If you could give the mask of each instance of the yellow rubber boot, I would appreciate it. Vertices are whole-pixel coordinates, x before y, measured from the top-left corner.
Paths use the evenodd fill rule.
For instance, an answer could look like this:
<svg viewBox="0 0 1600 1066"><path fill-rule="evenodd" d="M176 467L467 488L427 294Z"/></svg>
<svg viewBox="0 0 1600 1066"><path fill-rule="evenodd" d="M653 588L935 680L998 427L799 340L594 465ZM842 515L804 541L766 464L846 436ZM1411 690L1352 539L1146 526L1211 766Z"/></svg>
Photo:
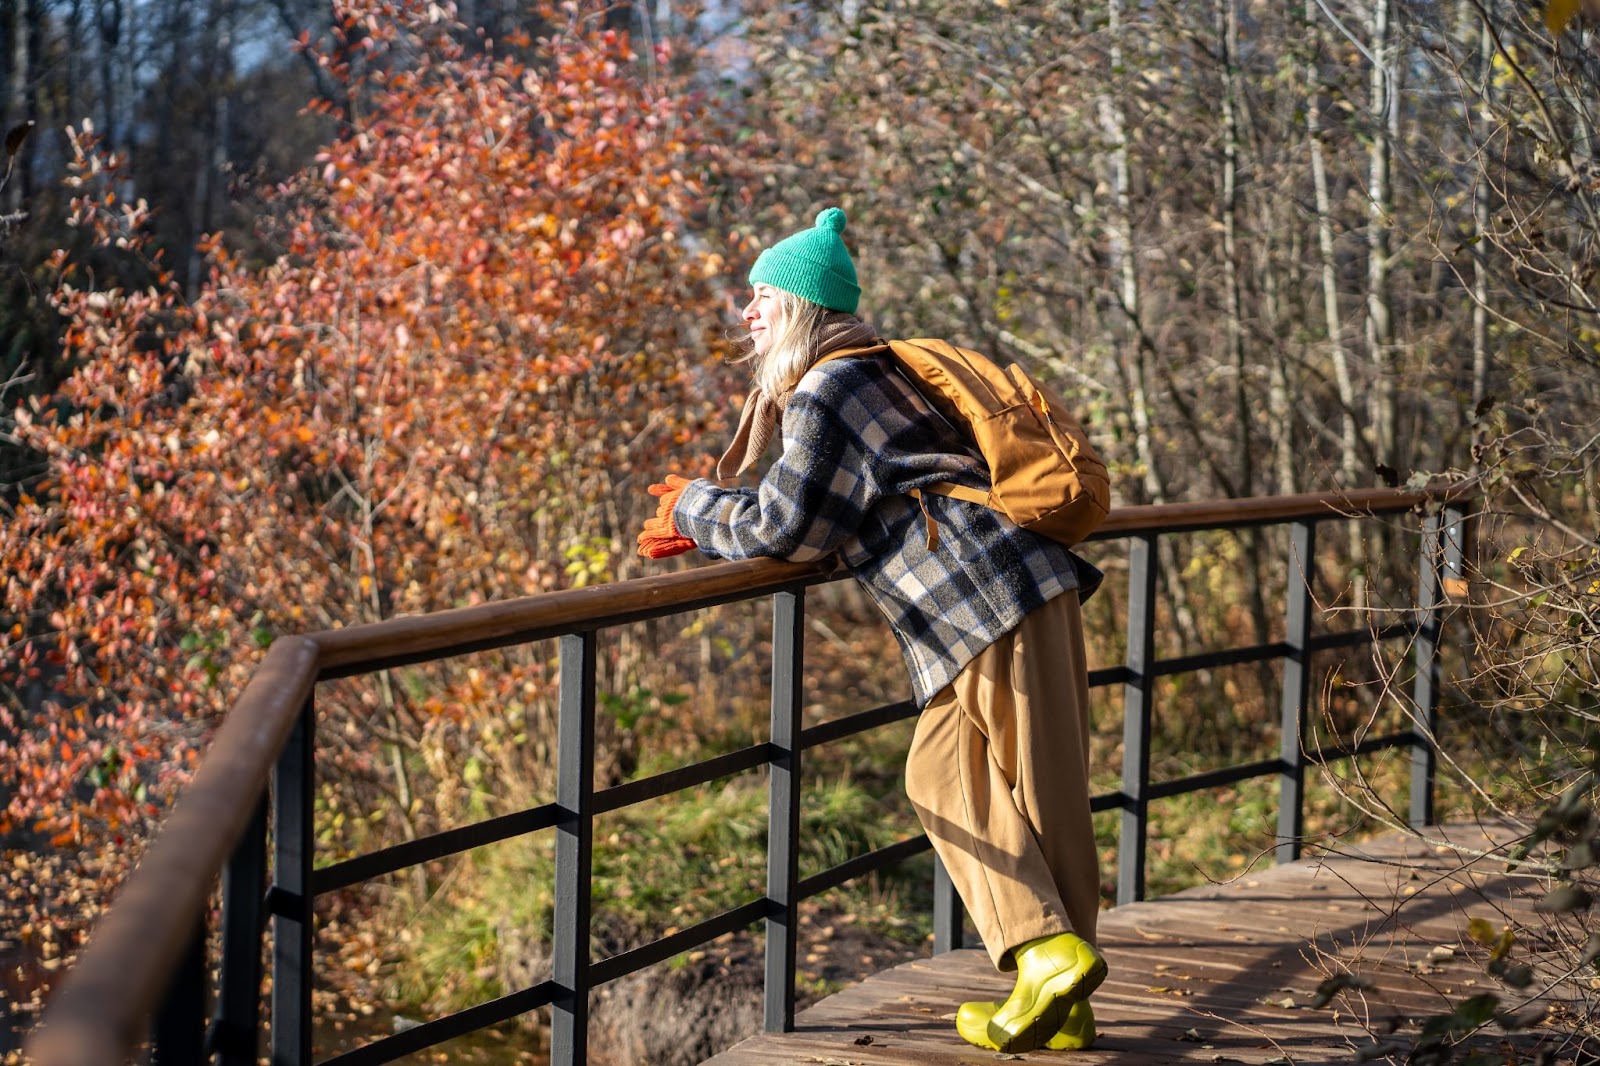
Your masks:
<svg viewBox="0 0 1600 1066"><path fill-rule="evenodd" d="M1013 956L1017 966L1017 980L1013 992L988 1021L987 1033L995 1049L1007 1053L1027 1052L1042 1046L1065 1026L1072 1004L1086 999L1104 980L1107 970L1104 959L1091 944L1071 932L1035 939L1014 949Z"/></svg>
<svg viewBox="0 0 1600 1066"><path fill-rule="evenodd" d="M1044 1047L1053 1050L1081 1050L1091 1048L1097 1038L1093 1012L1089 1000L1081 1000L1071 1005L1063 1026L1044 1043ZM1000 1050L989 1037L988 1030L989 1022L1001 1005L997 1002L975 1002L963 1003L956 1014L956 1027L959 1034L971 1044L993 1050Z"/></svg>

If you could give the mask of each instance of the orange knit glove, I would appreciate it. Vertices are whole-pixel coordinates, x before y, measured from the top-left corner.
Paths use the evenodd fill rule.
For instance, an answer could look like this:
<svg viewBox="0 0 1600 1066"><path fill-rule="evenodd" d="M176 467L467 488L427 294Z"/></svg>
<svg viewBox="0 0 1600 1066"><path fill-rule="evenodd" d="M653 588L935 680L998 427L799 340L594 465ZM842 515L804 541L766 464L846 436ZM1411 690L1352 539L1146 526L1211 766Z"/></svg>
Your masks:
<svg viewBox="0 0 1600 1066"><path fill-rule="evenodd" d="M673 511L684 489L691 483L676 474L668 474L664 484L651 484L647 490L659 500L656 515L644 523L642 531L638 536L639 555L651 559L659 559L677 555L696 547L695 541L679 534L673 519Z"/></svg>

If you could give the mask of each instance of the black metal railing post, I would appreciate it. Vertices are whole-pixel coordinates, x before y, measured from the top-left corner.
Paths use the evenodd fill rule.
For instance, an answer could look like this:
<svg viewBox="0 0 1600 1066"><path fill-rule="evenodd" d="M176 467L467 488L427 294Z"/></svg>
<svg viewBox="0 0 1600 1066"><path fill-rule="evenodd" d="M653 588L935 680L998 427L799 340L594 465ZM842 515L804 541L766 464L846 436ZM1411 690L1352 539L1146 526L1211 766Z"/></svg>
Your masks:
<svg viewBox="0 0 1600 1066"><path fill-rule="evenodd" d="M1425 515L1422 530L1416 614L1415 673L1413 692L1413 732L1409 822L1414 827L1432 824L1435 816L1434 802L1437 767L1437 732L1440 680L1440 646L1447 598L1441 593L1443 580L1461 581L1464 567L1465 515L1458 507Z"/></svg>
<svg viewBox="0 0 1600 1066"><path fill-rule="evenodd" d="M1431 824L1433 817L1433 795L1437 760L1433 733L1437 709L1439 617L1438 609L1440 537L1442 522L1440 514L1430 513L1423 518L1419 562L1418 589L1415 614L1417 629L1414 644L1413 728L1414 740L1412 747L1409 822L1413 827Z"/></svg>
<svg viewBox="0 0 1600 1066"><path fill-rule="evenodd" d="M202 914L181 956L179 964L155 1020L151 1066L198 1066L205 1061L205 1035L207 1003L206 924Z"/></svg>
<svg viewBox="0 0 1600 1066"><path fill-rule="evenodd" d="M1441 575L1440 609L1466 599L1468 592L1466 569L1467 544L1471 536L1470 524L1471 520L1464 508L1454 505L1445 508L1442 535L1444 539Z"/></svg>
<svg viewBox="0 0 1600 1066"><path fill-rule="evenodd" d="M803 662L804 590L777 592L773 598L773 648L771 694L771 761L769 775L769 829L767 851L767 912L765 930L764 1030L768 1032L787 1032L793 1029L799 892L799 840L801 785L801 755L800 740Z"/></svg>
<svg viewBox="0 0 1600 1066"><path fill-rule="evenodd" d="M272 1025L271 1052L273 1066L308 1066L312 1060L312 980L313 922L311 881L314 842L315 700L308 699L277 763L273 778L274 820L272 975Z"/></svg>
<svg viewBox="0 0 1600 1066"><path fill-rule="evenodd" d="M553 979L561 990L553 1007L551 1066L581 1066L587 1058L593 816L592 803L593 788L596 633L589 631L560 637L557 791L558 818L556 846L555 905L552 956Z"/></svg>
<svg viewBox="0 0 1600 1066"><path fill-rule="evenodd" d="M936 854L934 858L933 929L933 953L938 954L961 948L964 944L965 911L961 900L946 866Z"/></svg>
<svg viewBox="0 0 1600 1066"><path fill-rule="evenodd" d="M1444 542L1440 590L1440 610L1444 611L1459 605L1470 605L1470 588L1467 574L1469 542L1472 536L1472 518L1465 507L1458 503L1446 507L1443 531ZM1464 670L1474 657L1475 640L1471 626L1458 630L1456 641L1451 646L1460 650L1460 667Z"/></svg>
<svg viewBox="0 0 1600 1066"><path fill-rule="evenodd" d="M1307 704L1309 696L1311 611L1316 573L1314 520L1304 519L1292 523L1286 587L1286 641L1291 651L1284 660L1280 712L1280 774L1278 824L1275 861L1281 864L1300 859L1304 820L1304 790L1306 763L1304 745Z"/></svg>
<svg viewBox="0 0 1600 1066"><path fill-rule="evenodd" d="M1143 899L1145 886L1146 826L1148 816L1149 742L1154 690L1154 642L1155 602L1159 563L1156 533L1144 533L1132 539L1129 550L1129 587L1126 666L1131 676L1124 687L1123 805L1120 830L1117 901L1119 905Z"/></svg>
<svg viewBox="0 0 1600 1066"><path fill-rule="evenodd" d="M218 1056L219 1066L256 1066L262 985L261 945L263 895L266 869L267 814L265 797L257 806L226 866L222 877L221 962L215 1018L211 1030L208 1050Z"/></svg>

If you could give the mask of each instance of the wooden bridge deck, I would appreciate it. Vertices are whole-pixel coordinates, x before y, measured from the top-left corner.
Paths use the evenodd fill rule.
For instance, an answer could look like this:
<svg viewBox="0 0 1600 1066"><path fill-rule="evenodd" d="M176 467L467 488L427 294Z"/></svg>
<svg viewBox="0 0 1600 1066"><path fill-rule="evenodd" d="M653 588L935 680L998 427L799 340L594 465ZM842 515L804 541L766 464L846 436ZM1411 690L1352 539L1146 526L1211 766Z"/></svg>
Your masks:
<svg viewBox="0 0 1600 1066"><path fill-rule="evenodd" d="M1110 966L1110 976L1093 997L1100 1038L1094 1050L1005 1056L967 1045L953 1030L954 1009L964 999L1003 999L1010 979L995 972L983 951L969 949L903 964L829 997L797 1016L795 1032L752 1037L708 1061L707 1066L808 1063L841 1066L986 1064L1000 1059L1080 1063L1324 1063L1354 1061L1356 1048L1370 1045L1387 1017L1447 1012L1463 999L1482 992L1508 992L1484 972L1485 952L1466 936L1468 918L1485 917L1499 930L1509 913L1527 913L1529 890L1505 876L1503 865L1480 862L1470 866L1428 844L1396 834L1209 886L1103 913L1100 942ZM1309 1007L1319 983L1348 963L1375 987L1344 993L1327 1009ZM1481 827L1451 826L1431 832L1470 847L1488 842ZM1491 1026L1474 1040L1497 1059L1505 1036Z"/></svg>

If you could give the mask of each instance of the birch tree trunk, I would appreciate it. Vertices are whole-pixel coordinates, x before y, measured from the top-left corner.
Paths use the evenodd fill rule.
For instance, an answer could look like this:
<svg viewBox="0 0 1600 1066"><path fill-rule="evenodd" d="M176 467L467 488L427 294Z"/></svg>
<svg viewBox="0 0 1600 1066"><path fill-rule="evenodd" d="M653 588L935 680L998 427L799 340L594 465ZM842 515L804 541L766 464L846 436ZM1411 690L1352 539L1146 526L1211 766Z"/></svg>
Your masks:
<svg viewBox="0 0 1600 1066"><path fill-rule="evenodd" d="M193 242L217 226L216 204L230 136L230 103L233 87L232 49L233 45L234 0L212 0L202 39L202 76L205 84L215 87L203 137L203 146L196 164L193 194L190 198L188 228L192 241L187 250L185 285L191 294L197 291L203 275L204 262Z"/></svg>
<svg viewBox="0 0 1600 1066"><path fill-rule="evenodd" d="M85 77L83 70L84 0L71 0L67 10L64 33L66 50L65 65L66 70L65 113L57 117L62 120L58 125L69 123L75 126L80 123L84 112L79 102L82 95L82 84Z"/></svg>
<svg viewBox="0 0 1600 1066"><path fill-rule="evenodd" d="M1097 101L1097 118L1110 149L1107 161L1112 195L1112 207L1108 229L1108 246L1111 269L1117 281L1123 324L1120 341L1130 402L1129 417L1134 432L1135 454L1142 469L1141 486L1146 502L1165 502L1166 492L1155 454L1151 421L1148 360L1134 328L1140 313L1140 297L1137 265L1133 249L1128 140L1124 113L1109 82ZM1122 0L1108 0L1109 66L1114 73L1122 68Z"/></svg>
<svg viewBox="0 0 1600 1066"><path fill-rule="evenodd" d="M1097 117L1111 150L1108 160L1113 200L1108 236L1111 266L1117 280L1121 314L1119 371L1127 384L1136 455L1142 469L1141 487L1147 502L1166 502L1168 493L1156 454L1152 420L1149 357L1138 328L1142 304L1133 234L1132 187L1126 116L1115 94L1115 82L1108 79L1105 89L1097 98ZM1174 633L1180 654L1187 646L1197 627L1183 582L1167 580L1174 621ZM1109 66L1114 75L1123 68L1122 33L1122 0L1109 0ZM1162 574L1171 576L1182 572L1173 538L1164 538L1159 545Z"/></svg>
<svg viewBox="0 0 1600 1066"><path fill-rule="evenodd" d="M1249 367L1245 348L1238 244L1240 115L1243 105L1240 80L1237 0L1218 0L1215 16L1222 81L1222 151L1219 213L1222 226L1226 354L1233 373L1234 392L1233 397L1237 457L1236 487L1240 496L1250 496L1254 485L1254 461L1251 429L1252 411L1249 394ZM1262 540L1259 530L1250 529L1240 533L1247 559L1242 571L1257 643L1266 643L1270 628L1261 578ZM1258 663L1257 676L1265 700L1272 683L1272 669Z"/></svg>
<svg viewBox="0 0 1600 1066"><path fill-rule="evenodd" d="M1490 191L1489 176L1481 166L1474 185L1473 211L1475 231L1472 248L1474 305L1472 329L1472 369L1471 396L1474 417L1488 395L1489 360L1488 343L1488 233L1490 222ZM1494 45L1489 19L1494 17L1494 0L1484 0L1486 17L1478 20L1479 36L1479 70L1482 80L1481 97L1478 107L1479 144L1484 146L1494 134L1491 115L1494 89L1493 63ZM1478 465L1475 448L1472 467Z"/></svg>
<svg viewBox="0 0 1600 1066"><path fill-rule="evenodd" d="M1394 21L1399 8L1390 0L1373 0L1370 44L1373 60L1370 85L1371 139L1369 150L1368 255L1365 337L1373 370L1369 409L1373 430L1376 475L1387 480L1399 479L1397 371L1393 305L1391 300L1392 236L1395 203L1392 182L1392 158L1399 132L1400 98L1400 71ZM1373 524L1367 534L1371 542L1368 562L1387 560L1391 541L1383 524ZM1367 603L1363 583L1372 580L1364 568L1357 578L1357 606Z"/></svg>
<svg viewBox="0 0 1600 1066"><path fill-rule="evenodd" d="M6 101L0 127L0 136L5 136L14 128L29 120L28 95L30 64L28 9L29 0L10 0L6 19L10 43L6 72ZM0 176L5 177L3 213L14 214L22 210L24 201L24 185L28 168L25 163L27 143L14 159L0 159Z"/></svg>
<svg viewBox="0 0 1600 1066"><path fill-rule="evenodd" d="M115 54L121 30L119 0L98 0L96 12L99 32L98 51L101 133L108 147L114 147L116 134L115 128L116 116L114 105L116 86L113 68Z"/></svg>
<svg viewBox="0 0 1600 1066"><path fill-rule="evenodd" d="M1237 14L1235 0L1219 0L1215 14L1222 79L1222 151L1219 213L1223 239L1224 325L1226 359L1232 371L1237 463L1235 482L1239 495L1250 496L1254 480L1254 466L1250 432L1251 412L1248 390L1248 367L1244 344L1237 244L1239 113Z"/></svg>
<svg viewBox="0 0 1600 1066"><path fill-rule="evenodd" d="M1340 430L1339 477L1341 487L1349 489L1360 485L1358 402L1351 364L1352 356L1345 342L1345 326L1339 300L1338 266L1322 117L1321 75L1316 62L1316 27L1309 15L1309 4L1306 25L1308 48L1305 76L1309 90L1306 105L1306 122L1317 227L1323 316L1329 345L1329 356L1341 411ZM1364 543L1357 523L1344 523L1350 569L1356 583L1355 602L1364 602Z"/></svg>
<svg viewBox="0 0 1600 1066"><path fill-rule="evenodd" d="M1298 230L1282 228L1276 198L1266 197L1261 204L1260 215L1263 234L1262 309L1273 350L1266 354L1269 375L1268 394L1272 479L1267 491L1277 494L1292 494L1299 491L1298 446L1299 436L1293 399L1294 376L1291 372L1291 346L1279 270L1280 262L1288 276L1288 292L1298 292L1299 275L1292 268L1299 260ZM1287 235L1290 246L1286 255L1279 255L1279 235Z"/></svg>
<svg viewBox="0 0 1600 1066"><path fill-rule="evenodd" d="M1351 354L1345 342L1345 327L1339 301L1338 267L1321 111L1320 75L1313 57L1307 61L1306 78L1311 88L1306 105L1306 120L1317 229L1323 316L1329 345L1329 354L1342 415L1340 423L1340 475L1342 488L1357 487L1359 473L1359 431L1357 419L1357 398L1351 367ZM1314 27L1307 25L1308 34L1314 32Z"/></svg>
<svg viewBox="0 0 1600 1066"><path fill-rule="evenodd" d="M164 160L172 158L176 136L180 133L174 121L176 99L185 91L186 84L199 77L202 85L209 85L198 72L194 71L188 20L189 3L185 0L169 0L164 12L165 19L161 32L167 50L159 91L153 94L152 107L155 118L158 158ZM210 20L202 15L200 23L209 32Z"/></svg>
<svg viewBox="0 0 1600 1066"><path fill-rule="evenodd" d="M1390 301L1391 227L1393 218L1392 143L1398 131L1399 102L1392 21L1392 0L1373 0L1370 28L1370 45L1373 62L1370 81L1371 133L1368 162L1368 265L1366 295L1366 343L1374 371L1370 409L1377 463L1396 469L1396 377L1394 363L1393 313Z"/></svg>

